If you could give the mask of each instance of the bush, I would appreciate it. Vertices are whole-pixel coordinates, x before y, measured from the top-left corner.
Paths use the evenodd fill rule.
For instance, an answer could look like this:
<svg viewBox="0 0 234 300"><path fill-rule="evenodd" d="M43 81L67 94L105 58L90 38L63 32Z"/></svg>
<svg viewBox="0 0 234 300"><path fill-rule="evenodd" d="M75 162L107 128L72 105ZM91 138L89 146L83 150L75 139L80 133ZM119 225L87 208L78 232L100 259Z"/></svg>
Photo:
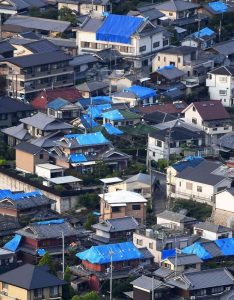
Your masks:
<svg viewBox="0 0 234 300"><path fill-rule="evenodd" d="M80 196L78 202L79 200L79 205L77 205L81 207L85 207L90 210L99 209L99 199L98 194L94 194L88 193Z"/></svg>

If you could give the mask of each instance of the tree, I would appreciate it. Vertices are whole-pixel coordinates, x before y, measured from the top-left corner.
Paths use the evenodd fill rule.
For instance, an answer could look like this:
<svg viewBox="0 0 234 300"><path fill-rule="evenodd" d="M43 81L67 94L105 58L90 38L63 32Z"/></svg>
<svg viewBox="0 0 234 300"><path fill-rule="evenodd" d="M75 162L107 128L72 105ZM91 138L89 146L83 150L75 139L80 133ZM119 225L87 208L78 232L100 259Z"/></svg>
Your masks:
<svg viewBox="0 0 234 300"><path fill-rule="evenodd" d="M98 296L97 292L91 291L93 292L90 292L82 296L78 296L78 295L73 296L71 300L99 300L101 299L99 295Z"/></svg>
<svg viewBox="0 0 234 300"><path fill-rule="evenodd" d="M76 16L70 8L66 7L62 7L59 11L59 19L63 21L67 21L71 23L74 27L75 26L77 25L77 21Z"/></svg>
<svg viewBox="0 0 234 300"><path fill-rule="evenodd" d="M71 271L69 267L67 266L64 273L64 280L68 282L72 281L71 280Z"/></svg>
<svg viewBox="0 0 234 300"><path fill-rule="evenodd" d="M95 217L91 214L89 214L87 218L87 220L85 224L84 225L87 230L91 230L92 227L91 227L95 222Z"/></svg>
<svg viewBox="0 0 234 300"><path fill-rule="evenodd" d="M46 264L49 268L51 273L55 275L56 275L56 272L55 267L53 263L52 259L49 253L47 251L42 258L40 260L38 265L41 266L45 266Z"/></svg>
<svg viewBox="0 0 234 300"><path fill-rule="evenodd" d="M86 207L88 209L98 209L99 207L99 198L97 194L87 193L85 194L80 196L79 199L79 204L82 206Z"/></svg>

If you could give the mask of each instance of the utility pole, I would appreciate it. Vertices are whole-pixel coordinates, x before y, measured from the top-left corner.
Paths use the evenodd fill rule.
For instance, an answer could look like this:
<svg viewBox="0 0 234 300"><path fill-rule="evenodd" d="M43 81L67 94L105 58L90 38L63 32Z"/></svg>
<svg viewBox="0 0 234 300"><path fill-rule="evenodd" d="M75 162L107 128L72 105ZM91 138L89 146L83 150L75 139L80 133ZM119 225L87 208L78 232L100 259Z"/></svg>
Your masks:
<svg viewBox="0 0 234 300"><path fill-rule="evenodd" d="M168 167L170 167L170 150L171 134L171 130L172 130L170 126L167 139L168 149ZM170 208L171 200L171 169L170 171L170 175L169 179L170 177L169 188L168 203L168 209Z"/></svg>
<svg viewBox="0 0 234 300"><path fill-rule="evenodd" d="M151 299L154 300L154 278L152 274L152 290Z"/></svg>
<svg viewBox="0 0 234 300"><path fill-rule="evenodd" d="M65 266L65 253L64 255L65 251L65 247L64 243L65 245L64 238L64 233L62 230L62 270L63 278L64 280Z"/></svg>
<svg viewBox="0 0 234 300"><path fill-rule="evenodd" d="M111 249L109 253L110 255L110 263L111 261L110 268L110 300L112 300L112 292L113 276L113 257L112 257L114 253L113 252Z"/></svg>

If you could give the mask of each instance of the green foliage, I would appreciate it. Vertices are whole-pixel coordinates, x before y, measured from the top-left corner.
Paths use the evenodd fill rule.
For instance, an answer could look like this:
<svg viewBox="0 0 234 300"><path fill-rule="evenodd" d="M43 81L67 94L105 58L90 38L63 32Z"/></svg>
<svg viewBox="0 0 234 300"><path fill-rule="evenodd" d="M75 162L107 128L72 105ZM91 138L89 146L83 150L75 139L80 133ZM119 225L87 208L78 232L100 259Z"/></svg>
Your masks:
<svg viewBox="0 0 234 300"><path fill-rule="evenodd" d="M219 31L220 23L221 20L222 31L221 29L221 40L226 40L233 37L234 33L234 25L233 21L234 17L234 12L228 12L223 15L223 19L221 14L213 17L209 22L209 26L217 32Z"/></svg>
<svg viewBox="0 0 234 300"><path fill-rule="evenodd" d="M67 266L64 273L64 280L68 282L72 281L71 280L71 271L69 267Z"/></svg>
<svg viewBox="0 0 234 300"><path fill-rule="evenodd" d="M67 21L71 23L74 27L75 26L77 25L77 21L76 16L70 8L66 7L62 7L59 11L59 19L63 21Z"/></svg>
<svg viewBox="0 0 234 300"><path fill-rule="evenodd" d="M41 12L39 8L35 7L31 7L28 12L29 16L34 17L44 18L51 19L56 19L54 20L58 19L58 13L57 9L51 8L48 9L42 12Z"/></svg>
<svg viewBox="0 0 234 300"><path fill-rule="evenodd" d="M177 199L174 204L173 211L177 212L181 210L182 209L187 209L188 211L188 215L189 217L193 217L200 221L204 221L211 216L212 211L212 207L208 205L203 203L199 203L195 201L189 200L187 200Z"/></svg>
<svg viewBox="0 0 234 300"><path fill-rule="evenodd" d="M91 230L93 228L91 227L94 223L95 225L96 219L92 214L89 214L87 217L87 219L84 225L87 230Z"/></svg>
<svg viewBox="0 0 234 300"><path fill-rule="evenodd" d="M51 273L55 275L56 275L56 272L54 264L50 255L47 251L42 258L40 260L38 265L41 266L45 266L46 264L49 268Z"/></svg>
<svg viewBox="0 0 234 300"><path fill-rule="evenodd" d="M123 299L123 293L128 291L132 289L132 285L129 283L131 282L136 278L134 277L127 277L129 278L121 279L117 279L113 280L113 295L114 299L115 297L119 299ZM102 286L102 293L105 294L109 294L110 284L108 279L107 282L106 280Z"/></svg>
<svg viewBox="0 0 234 300"><path fill-rule="evenodd" d="M72 299L75 294L74 289L70 286L72 285L67 284L69 285L64 285L62 289L63 298L64 300L68 300Z"/></svg>
<svg viewBox="0 0 234 300"><path fill-rule="evenodd" d="M157 162L157 168L161 171L165 171L165 169L168 165L168 161L165 159L159 159Z"/></svg>
<svg viewBox="0 0 234 300"><path fill-rule="evenodd" d="M98 194L94 194L89 193L82 195L79 198L79 206L83 207L87 207L85 208L93 210L95 209L98 209L99 207L99 199Z"/></svg>
<svg viewBox="0 0 234 300"><path fill-rule="evenodd" d="M80 296L77 295L73 296L71 300L99 300L101 299L99 295L95 292L93 291L91 292L90 292L84 295Z"/></svg>

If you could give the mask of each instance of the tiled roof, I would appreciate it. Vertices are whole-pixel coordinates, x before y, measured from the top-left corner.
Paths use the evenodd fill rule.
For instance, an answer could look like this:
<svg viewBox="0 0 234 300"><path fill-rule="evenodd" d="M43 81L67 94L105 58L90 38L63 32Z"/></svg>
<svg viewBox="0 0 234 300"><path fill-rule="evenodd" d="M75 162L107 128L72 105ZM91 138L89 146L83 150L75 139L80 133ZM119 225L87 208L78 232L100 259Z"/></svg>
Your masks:
<svg viewBox="0 0 234 300"><path fill-rule="evenodd" d="M179 254L178 253L177 258L173 257L168 257L167 260L169 260L173 265L177 264L177 266L186 265L201 263L203 262L197 255L193 254Z"/></svg>
<svg viewBox="0 0 234 300"><path fill-rule="evenodd" d="M156 279L153 279L153 285L152 282L152 278L144 275L142 275L142 276L138 278L131 282L131 284L137 288L141 288L145 290L150 291L153 289L155 290L156 289L163 285L164 285L164 283Z"/></svg>
<svg viewBox="0 0 234 300"><path fill-rule="evenodd" d="M220 67L219 67L210 71L209 73L217 75L221 75L234 76L234 67L230 66L222 66Z"/></svg>
<svg viewBox="0 0 234 300"><path fill-rule="evenodd" d="M153 112L158 111L170 114L177 114L182 112L187 106L187 104L183 101L178 102L180 103L167 103L160 105L156 104L158 105L147 106L143 107L139 107L139 111L142 113L147 114L149 114Z"/></svg>
<svg viewBox="0 0 234 300"><path fill-rule="evenodd" d="M1 97L0 98L0 113L12 113L28 111L34 111L34 109L31 105L27 104L24 103L16 99L8 97L9 96L3 96Z"/></svg>
<svg viewBox="0 0 234 300"><path fill-rule="evenodd" d="M195 218L187 217L188 216L175 212L166 210L161 213L157 214L157 218L160 218L165 219L169 221L179 222L182 223L194 221L196 220Z"/></svg>
<svg viewBox="0 0 234 300"><path fill-rule="evenodd" d="M93 228L108 232L116 232L123 231L134 230L138 228L139 227L139 223L132 217L122 217L124 218L109 219L103 222L96 224L93 225Z"/></svg>
<svg viewBox="0 0 234 300"><path fill-rule="evenodd" d="M219 233L228 232L232 230L233 229L224 226L213 224L215 223L205 222L199 222L201 223L197 223L194 227L205 230L210 231L215 233Z"/></svg>
<svg viewBox="0 0 234 300"><path fill-rule="evenodd" d="M23 152L29 153L34 155L35 154L39 153L42 149L43 148L34 145L27 142L23 142L19 144L14 148L17 150L19 150Z"/></svg>
<svg viewBox="0 0 234 300"><path fill-rule="evenodd" d="M169 1L163 2L155 6L158 10L167 11L177 12L186 10L191 9L197 8L200 6L197 4L185 1L179 0L171 0Z"/></svg>

